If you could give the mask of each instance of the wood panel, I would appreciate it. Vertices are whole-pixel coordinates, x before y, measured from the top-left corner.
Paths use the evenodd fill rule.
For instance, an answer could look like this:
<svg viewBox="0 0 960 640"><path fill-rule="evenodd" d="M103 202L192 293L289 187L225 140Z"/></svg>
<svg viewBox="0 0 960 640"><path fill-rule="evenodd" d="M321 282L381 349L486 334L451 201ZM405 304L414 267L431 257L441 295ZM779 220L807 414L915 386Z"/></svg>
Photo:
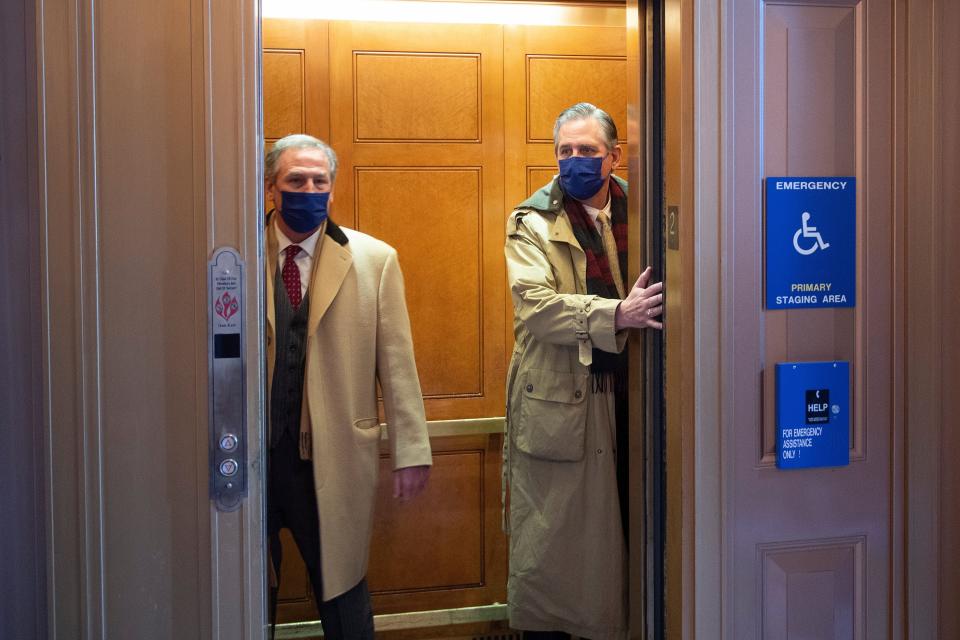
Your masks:
<svg viewBox="0 0 960 640"><path fill-rule="evenodd" d="M430 486L422 499L404 506L392 499L392 475L383 466L370 570L373 599L375 612L385 613L475 606L506 601L507 550L505 537L501 529L500 482L503 437L499 433L432 438L435 459Z"/></svg>
<svg viewBox="0 0 960 640"><path fill-rule="evenodd" d="M421 167L380 169L368 167L355 167L357 223L359 228L389 243L397 249L404 272L407 302L416 321L411 324L422 389L425 398L480 397L483 393L483 328L486 312L482 305L483 272L481 263L482 237L481 168L455 169ZM411 233L412 216L421 233Z"/></svg>
<svg viewBox="0 0 960 640"><path fill-rule="evenodd" d="M506 541L500 529L500 496L499 489L502 439L501 435L471 435L433 438L434 464L427 490L411 503L400 503L392 497L393 481L392 466L385 444L382 448L375 523L372 538L368 578L376 614L475 606L506 601ZM284 556L278 607L278 623L317 619L317 614L308 577L292 538L285 529L281 534Z"/></svg>
<svg viewBox="0 0 960 640"><path fill-rule="evenodd" d="M481 137L481 61L478 53L465 54L398 52L374 52L354 51L354 98L355 140L359 142L398 141L477 142Z"/></svg>
<svg viewBox="0 0 960 640"><path fill-rule="evenodd" d="M329 136L329 79L328 22L319 20L264 19L262 23L263 57L263 88L264 136L268 147L275 140L290 133L308 133L326 141ZM298 110L301 118L299 129L293 128ZM295 68L294 59L299 59L300 73L298 77Z"/></svg>
<svg viewBox="0 0 960 640"><path fill-rule="evenodd" d="M290 134L306 131L305 112L305 91L304 54L303 50L277 49L263 51L264 135L266 139L275 140Z"/></svg>
<svg viewBox="0 0 960 640"><path fill-rule="evenodd" d="M762 569L762 637L766 640L789 640L795 638L806 638L848 640L863 638L864 619L866 614L863 597L864 588L863 553L865 541L862 537L844 540L817 541L803 544L764 545L759 548L760 562Z"/></svg>
<svg viewBox="0 0 960 640"><path fill-rule="evenodd" d="M556 117L566 108L578 102L589 102L607 110L619 127L625 127L627 98L626 81L626 59L622 49L614 56L582 55L526 55L527 107L527 142L553 143L553 129Z"/></svg>
<svg viewBox="0 0 960 640"><path fill-rule="evenodd" d="M331 140L341 159L333 216L341 222L385 239L401 251L400 264L405 273L418 367L424 384L427 415L432 420L497 416L503 414L505 377L503 224L502 79L501 27L490 25L444 25L442 29L427 25L334 22L330 27L331 88L330 92Z"/></svg>
<svg viewBox="0 0 960 640"><path fill-rule="evenodd" d="M451 589L482 586L484 579L484 544L483 477L485 449L481 449L440 452L435 453L430 484L422 498L408 504L399 503L386 491L380 492L377 507L377 519L372 542L369 578L371 591L377 595L431 589ZM392 467L388 458L382 458L381 474L388 476Z"/></svg>

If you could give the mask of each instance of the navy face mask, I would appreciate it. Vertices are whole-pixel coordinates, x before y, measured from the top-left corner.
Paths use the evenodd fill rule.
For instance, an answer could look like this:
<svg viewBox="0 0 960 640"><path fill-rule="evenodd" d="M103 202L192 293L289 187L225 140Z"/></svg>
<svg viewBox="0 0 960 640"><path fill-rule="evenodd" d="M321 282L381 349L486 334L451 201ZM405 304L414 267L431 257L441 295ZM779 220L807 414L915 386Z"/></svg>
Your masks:
<svg viewBox="0 0 960 640"><path fill-rule="evenodd" d="M327 217L330 192L319 193L315 192L299 192L281 191L281 205L280 214L283 220L290 229L298 233L304 233L316 229Z"/></svg>
<svg viewBox="0 0 960 640"><path fill-rule="evenodd" d="M588 200L599 192L606 180L602 173L602 163L606 156L596 157L571 156L571 157L559 160L560 179L564 192L578 200Z"/></svg>

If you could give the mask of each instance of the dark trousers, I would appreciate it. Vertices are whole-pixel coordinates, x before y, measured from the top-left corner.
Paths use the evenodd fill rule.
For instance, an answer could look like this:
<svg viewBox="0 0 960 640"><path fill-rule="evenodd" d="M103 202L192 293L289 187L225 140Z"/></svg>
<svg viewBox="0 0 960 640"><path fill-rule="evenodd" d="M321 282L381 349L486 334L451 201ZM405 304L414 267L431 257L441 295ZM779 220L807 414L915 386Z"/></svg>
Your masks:
<svg viewBox="0 0 960 640"><path fill-rule="evenodd" d="M273 566L279 582L281 578L282 550L279 534L282 527L290 530L305 564L314 592L325 638L329 640L374 640L372 612L366 578L346 592L326 602L322 600L322 569L320 559L320 535L312 466L312 462L300 460L298 446L293 438L285 434L277 445L270 450L267 509L267 529ZM272 589L270 607L271 624L276 622L277 589Z"/></svg>

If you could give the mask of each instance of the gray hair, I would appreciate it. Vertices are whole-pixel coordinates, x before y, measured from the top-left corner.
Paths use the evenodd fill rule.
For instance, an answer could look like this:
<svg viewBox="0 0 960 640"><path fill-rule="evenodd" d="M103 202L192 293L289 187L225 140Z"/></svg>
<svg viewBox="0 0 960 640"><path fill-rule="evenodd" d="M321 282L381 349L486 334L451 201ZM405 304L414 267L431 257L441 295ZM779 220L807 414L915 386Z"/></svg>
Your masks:
<svg viewBox="0 0 960 640"><path fill-rule="evenodd" d="M608 151L614 149L618 143L617 128L611 116L606 112L593 104L585 102L580 102L564 110L557 118L554 126L553 135L555 150L556 151L558 144L559 131L563 124L570 121L591 118L595 119L599 124L604 143L607 147Z"/></svg>
<svg viewBox="0 0 960 640"><path fill-rule="evenodd" d="M338 164L337 157L334 151L329 145L315 137L304 134L292 134L276 141L271 149L266 155L264 176L267 183L275 183L278 171L278 161L283 152L288 149L306 149L317 148L324 152L328 160L331 176L331 183L335 180Z"/></svg>

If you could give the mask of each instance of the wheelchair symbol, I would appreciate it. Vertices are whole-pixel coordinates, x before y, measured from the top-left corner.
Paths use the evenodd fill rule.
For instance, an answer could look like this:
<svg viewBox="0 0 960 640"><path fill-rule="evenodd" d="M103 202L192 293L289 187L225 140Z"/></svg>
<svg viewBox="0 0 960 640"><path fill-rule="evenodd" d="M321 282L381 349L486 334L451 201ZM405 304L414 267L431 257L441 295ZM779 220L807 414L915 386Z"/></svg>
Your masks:
<svg viewBox="0 0 960 640"><path fill-rule="evenodd" d="M807 212L803 212L801 217L802 223L801 228L797 230L793 237L793 245L796 251L802 255L809 255L813 253L818 249L826 249L831 245L825 242L816 227L807 225L812 215ZM801 248L799 241L801 237L806 238L814 238L817 242L806 248Z"/></svg>

